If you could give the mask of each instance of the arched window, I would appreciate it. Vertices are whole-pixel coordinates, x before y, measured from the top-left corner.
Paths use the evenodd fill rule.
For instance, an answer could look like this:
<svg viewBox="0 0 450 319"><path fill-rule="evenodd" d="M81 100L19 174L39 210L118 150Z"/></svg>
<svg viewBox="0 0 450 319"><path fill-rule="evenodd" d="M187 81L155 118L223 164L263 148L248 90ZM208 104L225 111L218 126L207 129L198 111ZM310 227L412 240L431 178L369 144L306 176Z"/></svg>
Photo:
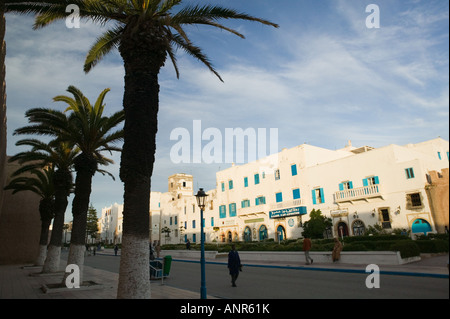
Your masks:
<svg viewBox="0 0 450 319"><path fill-rule="evenodd" d="M365 232L365 227L364 223L360 220L355 220L352 225L353 235L356 236L363 236Z"/></svg>
<svg viewBox="0 0 450 319"><path fill-rule="evenodd" d="M250 242L252 237L251 236L251 231L250 227L247 226L244 231L244 241L246 242Z"/></svg>
<svg viewBox="0 0 450 319"><path fill-rule="evenodd" d="M265 225L261 225L261 227L259 229L259 240L262 241L267 238L268 238L268 234L267 227Z"/></svg>

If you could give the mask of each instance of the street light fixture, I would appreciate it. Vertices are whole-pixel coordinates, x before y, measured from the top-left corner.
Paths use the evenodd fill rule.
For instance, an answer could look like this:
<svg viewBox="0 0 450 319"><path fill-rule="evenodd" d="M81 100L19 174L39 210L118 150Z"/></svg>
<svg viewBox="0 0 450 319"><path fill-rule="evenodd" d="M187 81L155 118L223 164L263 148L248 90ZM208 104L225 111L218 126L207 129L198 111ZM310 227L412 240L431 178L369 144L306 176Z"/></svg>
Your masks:
<svg viewBox="0 0 450 319"><path fill-rule="evenodd" d="M203 220L203 212L205 208L206 197L209 196L204 192L203 188L200 188L196 196L198 207L199 205L200 211L200 216L201 232L200 237L201 235L201 287L200 291L201 299L207 299L205 274L205 251L204 242L205 238L204 233L203 227L204 229Z"/></svg>

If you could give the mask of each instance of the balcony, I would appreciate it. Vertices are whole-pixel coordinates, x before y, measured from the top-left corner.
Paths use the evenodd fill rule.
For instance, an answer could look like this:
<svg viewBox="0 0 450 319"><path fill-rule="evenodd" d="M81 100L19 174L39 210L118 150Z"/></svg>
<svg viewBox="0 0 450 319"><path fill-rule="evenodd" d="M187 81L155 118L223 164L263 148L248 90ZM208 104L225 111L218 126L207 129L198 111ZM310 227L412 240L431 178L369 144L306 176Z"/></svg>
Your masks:
<svg viewBox="0 0 450 319"><path fill-rule="evenodd" d="M345 190L336 192L334 195L336 204L337 203L349 202L352 203L353 201L364 200L368 202L370 198L382 198L382 194L381 192L380 185L372 185L368 186Z"/></svg>
<svg viewBox="0 0 450 319"><path fill-rule="evenodd" d="M278 203L270 205L270 210L274 210L288 208L296 206L300 206L304 203L302 203L302 199L295 199L295 200L283 202Z"/></svg>

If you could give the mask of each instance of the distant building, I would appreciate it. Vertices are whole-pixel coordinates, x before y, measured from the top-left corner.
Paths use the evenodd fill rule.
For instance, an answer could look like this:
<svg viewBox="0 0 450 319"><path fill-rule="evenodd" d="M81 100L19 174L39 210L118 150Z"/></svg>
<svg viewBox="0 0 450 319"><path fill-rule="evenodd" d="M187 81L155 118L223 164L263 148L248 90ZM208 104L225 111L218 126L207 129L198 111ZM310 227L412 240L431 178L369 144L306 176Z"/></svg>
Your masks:
<svg viewBox="0 0 450 319"><path fill-rule="evenodd" d="M432 232L444 232L448 222L448 190L449 142L438 138L426 142L401 146L394 144L378 148L366 146L357 148L349 143L344 149L330 150L305 144L273 154L268 158L241 165L236 165L216 173L216 189L208 191L208 200L203 219L206 242L261 241L268 238L279 240L302 237L303 223L309 219L309 212L320 209L323 215L332 219L332 226L325 236L359 236L364 234L370 226L378 225L389 232L395 229L409 230L412 235L425 234ZM193 187L193 176L185 174L174 174L168 178L168 193L151 192L151 239L163 243L200 242L200 214Z"/></svg>

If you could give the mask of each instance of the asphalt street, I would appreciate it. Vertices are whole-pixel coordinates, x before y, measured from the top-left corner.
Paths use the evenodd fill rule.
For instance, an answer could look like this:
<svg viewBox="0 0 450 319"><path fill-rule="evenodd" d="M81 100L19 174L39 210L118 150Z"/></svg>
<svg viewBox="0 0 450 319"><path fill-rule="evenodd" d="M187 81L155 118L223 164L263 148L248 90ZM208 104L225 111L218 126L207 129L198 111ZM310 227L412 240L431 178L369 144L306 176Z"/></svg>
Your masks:
<svg viewBox="0 0 450 319"><path fill-rule="evenodd" d="M419 276L379 275L379 288L367 288L366 281L371 274L322 271L273 267L244 267L237 281L237 287L231 287L230 277L225 264L207 263L206 268L206 285L208 294L219 298L232 299L335 299L376 299L380 298L399 299L449 299L449 293L448 278L432 278ZM171 267L170 276L164 280L163 284L192 291L200 291L200 263L191 261L187 262L173 260ZM119 272L119 266L120 256L102 255L85 257L85 265L117 273ZM157 281L152 281L156 284L161 284Z"/></svg>

